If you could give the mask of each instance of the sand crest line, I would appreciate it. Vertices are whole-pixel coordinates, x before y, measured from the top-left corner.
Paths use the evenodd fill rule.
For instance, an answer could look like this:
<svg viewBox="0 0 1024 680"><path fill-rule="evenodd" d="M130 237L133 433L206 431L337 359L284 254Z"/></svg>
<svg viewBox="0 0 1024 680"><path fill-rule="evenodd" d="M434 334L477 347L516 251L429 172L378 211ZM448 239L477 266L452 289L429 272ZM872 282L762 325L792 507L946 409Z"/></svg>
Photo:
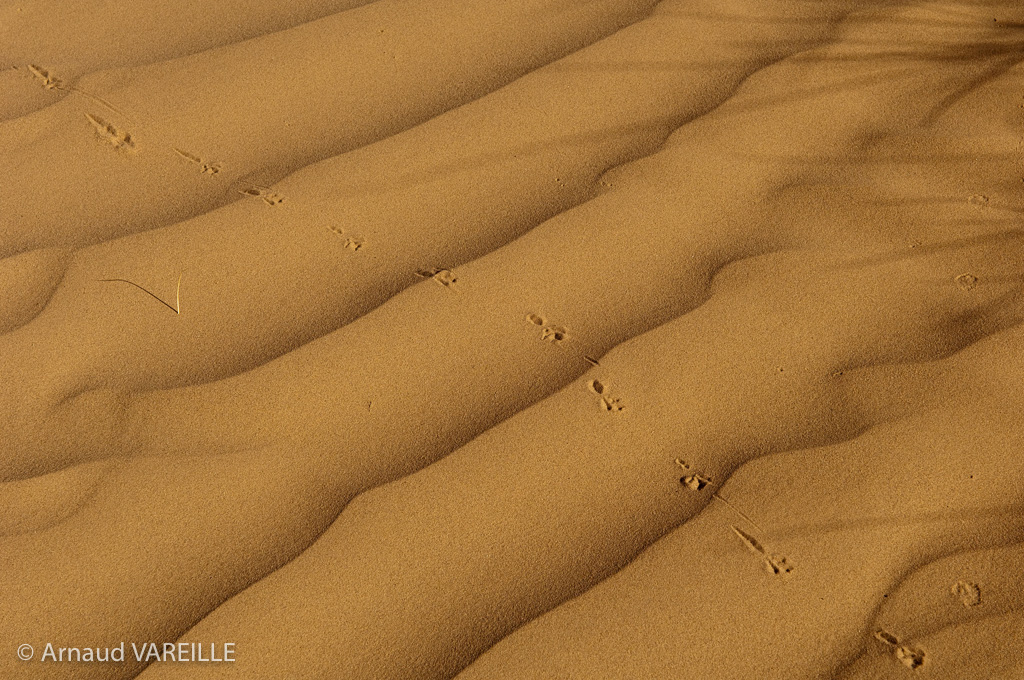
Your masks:
<svg viewBox="0 0 1024 680"><path fill-rule="evenodd" d="M926 661L926 655L924 651L909 644L903 642L896 636L883 629L878 629L874 634L874 638L890 649L895 659L910 669L915 670L924 665Z"/></svg>
<svg viewBox="0 0 1024 680"><path fill-rule="evenodd" d="M680 458L675 458L674 463L689 474L681 478L680 482L689 488L694 491L701 491L708 484L712 482L711 478L692 473L690 464ZM749 516L732 503L716 492L712 492L711 497L719 501L725 505L760 532L764 534L764 530Z"/></svg>
<svg viewBox="0 0 1024 680"><path fill-rule="evenodd" d="M30 73L45 89L61 91L67 93L77 93L98 104L124 119L130 125L134 124L131 117L105 99L75 86L65 85L63 80L50 71L36 64L28 64L23 67L13 65L12 70L27 69ZM132 152L136 151L136 144L130 133L117 128L111 123L93 114L85 113L87 118L101 136L119 150ZM164 139L167 146L179 156L199 166L200 172L205 175L218 175L223 169L224 163L207 161L194 154L184 150ZM237 190L243 194L261 198L270 205L276 205L283 201L283 197L273 192L268 188L256 186Z"/></svg>
<svg viewBox="0 0 1024 680"><path fill-rule="evenodd" d="M180 316L180 286L182 275L180 272L177 282L175 304L173 306L152 292L140 285L130 280L120 278L100 279L97 281L104 282L121 282L129 284L143 291L173 311Z"/></svg>
<svg viewBox="0 0 1024 680"><path fill-rule="evenodd" d="M217 174L222 170L223 164L219 162L207 162L197 156L177 147L171 147L176 154L192 163L200 166L200 171L204 174L208 174L213 175Z"/></svg>
<svg viewBox="0 0 1024 680"><path fill-rule="evenodd" d="M112 112L128 118L124 113L102 98L74 86L64 86L62 80L40 66L33 64L27 64L26 67L33 76L41 82L42 86L46 89L54 89L69 93L78 93L88 98L110 110ZM15 70L19 67L15 66Z"/></svg>
<svg viewBox="0 0 1024 680"><path fill-rule="evenodd" d="M744 544L750 552L760 558L767 571L777 576L782 576L787 575L793 571L793 568L786 557L769 553L766 547L752 535L733 525L729 526L733 532Z"/></svg>
<svg viewBox="0 0 1024 680"><path fill-rule="evenodd" d="M712 498L722 502L755 528L760 532L764 533L763 529L746 514L737 507L716 492L711 493Z"/></svg>

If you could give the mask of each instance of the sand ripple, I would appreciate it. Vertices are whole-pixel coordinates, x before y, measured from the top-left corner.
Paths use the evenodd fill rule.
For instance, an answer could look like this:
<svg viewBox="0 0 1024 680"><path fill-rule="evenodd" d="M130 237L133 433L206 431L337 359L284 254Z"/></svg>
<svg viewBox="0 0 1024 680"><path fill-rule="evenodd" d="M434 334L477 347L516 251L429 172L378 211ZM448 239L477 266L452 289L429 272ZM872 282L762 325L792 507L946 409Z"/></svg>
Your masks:
<svg viewBox="0 0 1024 680"><path fill-rule="evenodd" d="M655 0L408 0L199 4L122 0L63 8L10 1L0 7L0 447L0 678L249 678L499 679L1019 677L1024 565L1022 388L1024 72L1020 66L1024 12L1010 2ZM236 644L235 663L20 661L18 645L94 648L179 641Z"/></svg>

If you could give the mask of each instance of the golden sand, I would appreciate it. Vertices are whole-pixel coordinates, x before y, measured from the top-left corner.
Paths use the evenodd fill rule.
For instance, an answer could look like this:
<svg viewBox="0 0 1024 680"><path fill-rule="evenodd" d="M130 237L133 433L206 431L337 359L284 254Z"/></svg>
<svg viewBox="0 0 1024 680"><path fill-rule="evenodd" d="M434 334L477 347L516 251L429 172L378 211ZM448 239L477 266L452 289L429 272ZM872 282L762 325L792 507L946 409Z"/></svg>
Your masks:
<svg viewBox="0 0 1024 680"><path fill-rule="evenodd" d="M1012 0L925 2L830 0L412 0L200 3L193 0L5 1L0 12L0 678L494 680L1024 678L1024 419L1024 230L1024 9ZM107 652L126 647L124 661L51 660L49 649Z"/></svg>

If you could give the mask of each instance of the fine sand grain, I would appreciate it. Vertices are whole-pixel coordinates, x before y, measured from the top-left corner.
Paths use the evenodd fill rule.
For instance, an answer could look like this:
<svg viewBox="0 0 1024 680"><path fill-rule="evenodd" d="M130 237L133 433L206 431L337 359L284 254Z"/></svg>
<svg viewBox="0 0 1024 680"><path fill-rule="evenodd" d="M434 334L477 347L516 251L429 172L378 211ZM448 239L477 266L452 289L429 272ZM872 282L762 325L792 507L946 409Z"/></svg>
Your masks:
<svg viewBox="0 0 1024 680"><path fill-rule="evenodd" d="M75 91L75 80L84 74L107 68L140 65L195 53L292 27L332 13L366 4L372 0L307 0L285 3L232 0L212 3L195 0L88 0L68 3L57 0L33 0L0 3L0 120L16 117L53 103L63 96Z"/></svg>
<svg viewBox="0 0 1024 680"><path fill-rule="evenodd" d="M1016 1L804 0L324 0L199 3L194 0L0 1L0 678L15 680L241 679L508 680L825 680L1021 678L1024 673L1024 358L1024 10ZM235 645L232 663L136 659L131 646L146 643ZM125 643L124 662L47 659L48 648L105 649Z"/></svg>
<svg viewBox="0 0 1024 680"><path fill-rule="evenodd" d="M38 356L52 356L66 337L77 337L81 352L67 352L58 374L23 382L24 390L9 394L10 406L39 414L87 388L148 389L209 381L246 370L360 316L437 267L455 267L496 248L544 220L614 186L613 177L599 178L611 167L654 150L673 129L729 96L740 79L781 52L776 42L764 39L747 44L733 35L721 35L686 60L675 48L723 31L721 20L665 18L661 13L521 79L502 90L379 143L310 166L266 190L283 201L243 200L183 223L83 249L69 259L64 249L47 249L9 258L0 267L11 282L9 324L25 326L0 340L8 371L18 374ZM722 60L711 72L699 66L712 55ZM45 384L41 403L25 394ZM667 65L629 71L637 62ZM45 313L27 322L49 296ZM468 140L464 145L450 146L452 136ZM184 280L183 301L175 281Z"/></svg>
<svg viewBox="0 0 1024 680"><path fill-rule="evenodd" d="M605 0L583 3L543 0L501 4L500 11L483 12L484 0L411 0L407 2L377 2L254 39L163 62L89 73L78 81L78 93L36 113L0 125L0 145L9 150L0 163L6 189L0 197L0 254L9 255L33 248L60 245L83 245L164 225L238 197L239 191L254 191L298 167L391 135L497 88L535 68L582 47L642 17L655 3L651 0ZM203 163L219 166L217 174L200 172ZM448 38L443 44L431 39L440 32Z"/></svg>

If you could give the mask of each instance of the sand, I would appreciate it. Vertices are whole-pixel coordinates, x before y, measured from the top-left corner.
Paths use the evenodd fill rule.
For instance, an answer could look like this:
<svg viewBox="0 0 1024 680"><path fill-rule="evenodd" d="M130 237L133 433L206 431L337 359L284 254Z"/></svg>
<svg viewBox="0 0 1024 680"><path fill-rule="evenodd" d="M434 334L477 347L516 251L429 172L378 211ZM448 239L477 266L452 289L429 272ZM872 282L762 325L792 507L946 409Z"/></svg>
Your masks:
<svg viewBox="0 0 1024 680"><path fill-rule="evenodd" d="M655 149L674 127L719 103L777 45L759 43L714 70L712 83L706 70L662 68L623 75L622 64L639 57L661 65L673 54L672 45L715 28L714 23L647 20L527 76L500 91L377 144L312 165L275 185L274 192L285 200L272 206L261 200L239 201L187 222L79 250L72 257L62 248L32 251L6 261L10 280L25 289L12 298L8 318L22 320L21 328L3 338L11 372L23 372L32 354L51 355L60 336L54 325L79 337L83 353L63 360L59 374L24 381L25 389L47 388L36 400L14 391L9 409L38 413L85 389L108 385L137 390L197 382L240 373L355 319L421 278L415 273L465 263L528 231L530 227L611 187L610 179L597 180L608 168ZM167 331L181 326L151 299L105 279L116 277L150 287L177 311L181 301L190 320L187 333ZM468 142L453 148L447 141L455 134L467 136ZM180 276L186 286L181 299L176 283ZM31 316L49 298L45 313Z"/></svg>
<svg viewBox="0 0 1024 680"><path fill-rule="evenodd" d="M77 6L73 13L13 2L0 5L0 274L0 434L1 678L511 678L1022 678L1022 385L1024 70L1018 65L1024 12L1012 3L699 0L485 3L473 0L220 4L126 0ZM233 662L45 662L42 649L179 642L236 645Z"/></svg>
<svg viewBox="0 0 1024 680"><path fill-rule="evenodd" d="M88 73L108 68L136 66L196 53L296 26L336 12L366 4L369 0L322 0L318 2L279 3L221 2L213 4L192 0L170 3L160 0L141 2L106 2L95 0L75 3L6 1L0 5L0 42L4 47L0 61L0 119L13 118L50 104L74 90L74 80Z"/></svg>

